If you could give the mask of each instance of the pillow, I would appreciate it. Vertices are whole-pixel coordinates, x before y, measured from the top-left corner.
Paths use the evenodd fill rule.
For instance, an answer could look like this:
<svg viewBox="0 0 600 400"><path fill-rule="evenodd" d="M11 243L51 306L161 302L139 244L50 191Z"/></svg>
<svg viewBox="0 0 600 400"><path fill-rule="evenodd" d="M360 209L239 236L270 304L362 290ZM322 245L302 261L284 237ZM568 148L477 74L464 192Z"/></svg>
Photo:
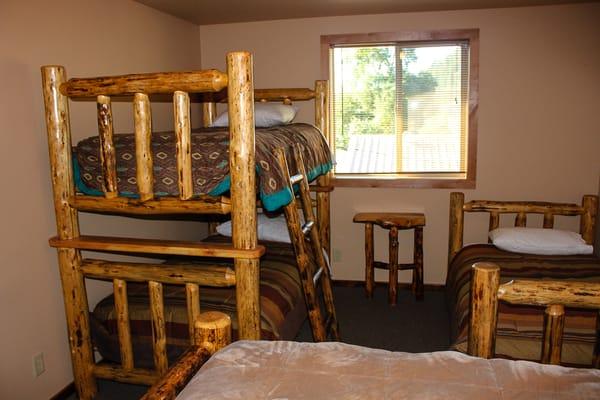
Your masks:
<svg viewBox="0 0 600 400"><path fill-rule="evenodd" d="M275 242L291 243L286 221L285 216L281 215L277 217L271 218L268 217L264 214L260 213L257 217L258 236L258 240L277 241ZM232 236L232 225L230 220L217 226L216 231L223 236Z"/></svg>
<svg viewBox="0 0 600 400"><path fill-rule="evenodd" d="M495 246L503 250L522 253L526 253L542 255L563 255L586 254L592 254L593 250L593 246L586 244L580 234L574 232L554 229L528 228L517 227L515 228L500 228L490 231L489 236Z"/></svg>
<svg viewBox="0 0 600 400"><path fill-rule="evenodd" d="M261 128L266 128L279 125L290 124L295 117L298 110L296 106L273 103L255 103L254 109L255 113L255 126ZM229 125L228 116L228 111L226 110L217 117L212 123L211 127L226 127Z"/></svg>

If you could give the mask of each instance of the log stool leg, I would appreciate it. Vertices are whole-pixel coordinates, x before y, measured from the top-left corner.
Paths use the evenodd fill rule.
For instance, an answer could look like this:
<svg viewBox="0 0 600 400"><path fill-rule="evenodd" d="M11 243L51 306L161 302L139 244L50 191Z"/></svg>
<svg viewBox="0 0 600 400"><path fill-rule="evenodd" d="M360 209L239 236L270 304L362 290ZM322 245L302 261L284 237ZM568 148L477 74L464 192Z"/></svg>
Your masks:
<svg viewBox="0 0 600 400"><path fill-rule="evenodd" d="M423 268L423 227L415 227L414 234L414 267L412 279L412 290L417 300L424 300Z"/></svg>
<svg viewBox="0 0 600 400"><path fill-rule="evenodd" d="M374 246L373 223L366 223L365 226L365 293L367 298L373 298L374 280Z"/></svg>
<svg viewBox="0 0 600 400"><path fill-rule="evenodd" d="M396 305L397 301L398 272L398 228L394 226L389 229L389 278L388 297L388 301L390 305Z"/></svg>

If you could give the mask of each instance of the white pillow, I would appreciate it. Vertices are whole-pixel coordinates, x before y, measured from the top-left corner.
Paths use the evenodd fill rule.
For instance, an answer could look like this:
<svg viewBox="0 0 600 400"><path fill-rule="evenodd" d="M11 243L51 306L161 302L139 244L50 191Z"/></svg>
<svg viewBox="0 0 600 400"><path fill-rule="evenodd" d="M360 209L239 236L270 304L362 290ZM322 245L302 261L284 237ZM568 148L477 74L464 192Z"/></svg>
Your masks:
<svg viewBox="0 0 600 400"><path fill-rule="evenodd" d="M288 243L292 243L291 242L284 214L274 218L270 218L260 212L257 217L257 224L258 228L257 231L259 240L264 240ZM231 237L232 235L232 225L230 220L217 226L216 230L220 235Z"/></svg>
<svg viewBox="0 0 600 400"><path fill-rule="evenodd" d="M574 232L554 229L528 228L517 227L515 228L499 228L490 232L489 236L495 246L503 250L524 253L543 255L563 255L586 254L592 254L593 250L593 246L586 244L580 234Z"/></svg>
<svg viewBox="0 0 600 400"><path fill-rule="evenodd" d="M290 124L295 117L298 110L296 106L274 103L255 103L254 110L255 126L261 128L266 128L279 125ZM211 127L226 127L229 125L228 116L228 111L226 110L217 117L212 123Z"/></svg>

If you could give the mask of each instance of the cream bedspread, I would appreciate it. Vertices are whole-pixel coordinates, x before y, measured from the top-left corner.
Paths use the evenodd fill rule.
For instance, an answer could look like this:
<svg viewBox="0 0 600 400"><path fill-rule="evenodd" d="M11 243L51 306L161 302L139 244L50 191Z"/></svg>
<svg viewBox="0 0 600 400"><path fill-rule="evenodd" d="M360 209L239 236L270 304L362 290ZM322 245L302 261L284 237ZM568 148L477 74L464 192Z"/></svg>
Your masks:
<svg viewBox="0 0 600 400"><path fill-rule="evenodd" d="M373 349L340 343L304 343L281 341L238 341L219 352L206 363L176 399L181 400L204 399L431 399L571 399L600 399L600 371L537 364L532 362L497 359L485 360L450 351L412 354Z"/></svg>

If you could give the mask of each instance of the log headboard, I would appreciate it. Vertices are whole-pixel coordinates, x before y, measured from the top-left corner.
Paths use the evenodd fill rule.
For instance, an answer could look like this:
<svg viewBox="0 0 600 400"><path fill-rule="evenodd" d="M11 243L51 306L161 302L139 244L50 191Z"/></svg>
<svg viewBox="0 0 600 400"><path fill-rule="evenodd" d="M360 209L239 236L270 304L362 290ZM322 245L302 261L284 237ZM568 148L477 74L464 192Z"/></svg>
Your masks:
<svg viewBox="0 0 600 400"><path fill-rule="evenodd" d="M527 214L543 214L543 228L554 228L554 216L580 216L580 233L587 244L594 244L596 232L596 218L598 210L598 195L584 195L581 204L521 201L500 201L472 200L466 203L463 192L451 192L450 198L449 242L448 259L448 264L450 264L457 252L463 247L464 227L464 212L486 212L490 213L489 222L489 232L499 227L500 214L515 214L515 227L525 227L527 223Z"/></svg>

